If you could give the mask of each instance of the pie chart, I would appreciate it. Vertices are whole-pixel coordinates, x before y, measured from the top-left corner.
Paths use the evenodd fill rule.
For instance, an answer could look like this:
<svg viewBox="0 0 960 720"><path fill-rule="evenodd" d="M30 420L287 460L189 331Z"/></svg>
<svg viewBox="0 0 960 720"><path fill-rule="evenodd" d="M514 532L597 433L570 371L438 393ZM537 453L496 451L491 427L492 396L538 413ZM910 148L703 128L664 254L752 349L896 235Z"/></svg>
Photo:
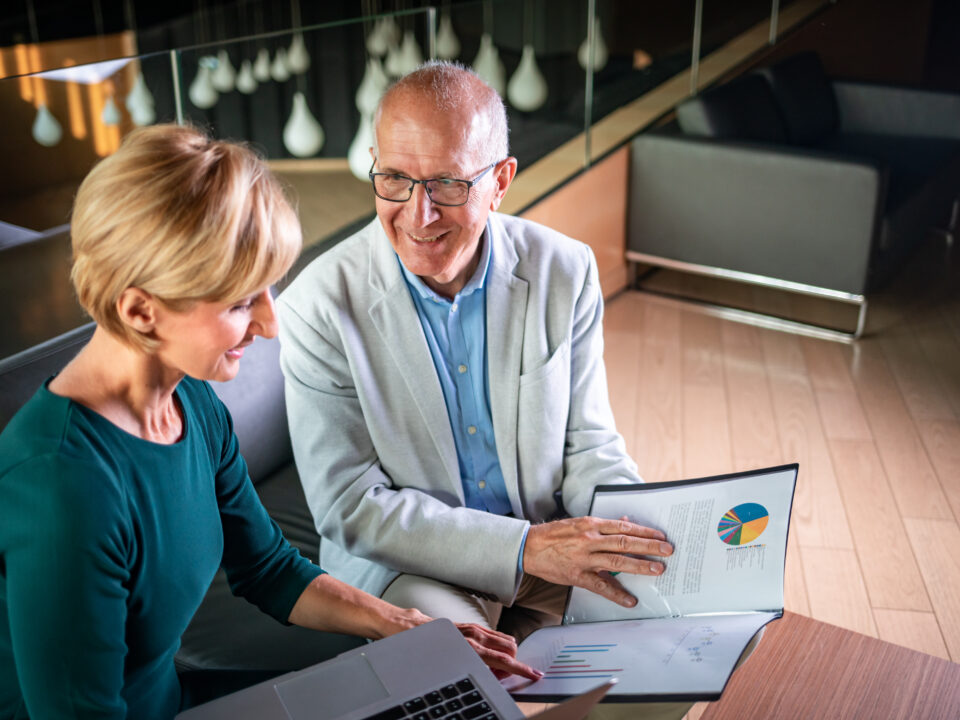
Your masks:
<svg viewBox="0 0 960 720"><path fill-rule="evenodd" d="M744 503L734 507L725 513L718 524L717 532L721 540L728 545L739 546L756 540L763 532L769 523L769 514L765 507L756 503Z"/></svg>

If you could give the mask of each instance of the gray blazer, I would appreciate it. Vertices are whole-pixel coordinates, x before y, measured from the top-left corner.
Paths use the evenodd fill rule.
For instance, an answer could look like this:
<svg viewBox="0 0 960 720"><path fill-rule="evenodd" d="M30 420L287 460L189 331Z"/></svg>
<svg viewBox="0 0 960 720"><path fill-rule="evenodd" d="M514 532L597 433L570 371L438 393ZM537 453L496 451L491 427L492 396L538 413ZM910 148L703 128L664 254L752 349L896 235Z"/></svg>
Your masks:
<svg viewBox="0 0 960 720"><path fill-rule="evenodd" d="M517 563L522 536L529 521L540 522L557 514L555 491L561 490L563 509L573 516L586 514L596 484L641 481L616 429L609 404L603 359L602 300L594 258L589 247L533 222L491 213L484 236L492 243L486 302L489 389L497 450L514 518L465 508L455 446L441 388L421 326L396 256L378 220L313 261L278 300L287 407L296 463L319 534L321 566L341 579L378 596L399 572L423 575L490 594L503 603L511 603L518 585Z"/></svg>

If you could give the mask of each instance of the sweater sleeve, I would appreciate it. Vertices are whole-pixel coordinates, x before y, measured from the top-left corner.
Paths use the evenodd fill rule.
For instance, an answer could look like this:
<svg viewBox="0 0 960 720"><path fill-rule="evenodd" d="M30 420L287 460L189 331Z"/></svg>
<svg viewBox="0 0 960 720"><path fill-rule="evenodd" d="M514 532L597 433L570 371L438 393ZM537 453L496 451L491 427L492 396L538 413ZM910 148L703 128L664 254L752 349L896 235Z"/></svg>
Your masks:
<svg viewBox="0 0 960 720"><path fill-rule="evenodd" d="M279 621L286 624L292 608L308 584L324 571L304 557L284 539L279 527L263 506L251 480L236 437L229 412L207 385L220 424L221 444L216 484L219 509L224 535L224 551L222 563L233 593L242 596Z"/></svg>
<svg viewBox="0 0 960 720"><path fill-rule="evenodd" d="M90 466L60 455L41 455L21 464L0 477L0 494L4 499L0 517L10 637L13 661L28 716L35 718L125 718L128 710L122 696L124 682L126 603L128 574L129 522L120 492L103 468Z"/></svg>

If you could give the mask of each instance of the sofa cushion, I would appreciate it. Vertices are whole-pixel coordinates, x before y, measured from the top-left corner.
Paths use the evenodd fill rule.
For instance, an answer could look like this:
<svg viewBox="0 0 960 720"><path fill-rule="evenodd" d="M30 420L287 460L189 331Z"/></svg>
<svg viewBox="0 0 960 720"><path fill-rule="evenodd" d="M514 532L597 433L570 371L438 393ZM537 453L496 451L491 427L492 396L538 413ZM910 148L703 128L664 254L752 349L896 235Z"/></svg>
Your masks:
<svg viewBox="0 0 960 720"><path fill-rule="evenodd" d="M838 113L836 100L830 79L826 75L818 55L812 52L805 52L790 57L772 66L758 71L768 82L784 119L788 140L791 144L806 145L817 145L836 131L838 126Z"/></svg>
<svg viewBox="0 0 960 720"><path fill-rule="evenodd" d="M89 340L95 328L95 323L89 323L80 327L41 343L16 354L0 360L0 431L4 428L13 416L33 395L44 381L61 370L80 350Z"/></svg>
<svg viewBox="0 0 960 720"><path fill-rule="evenodd" d="M765 79L755 74L740 77L724 85L711 88L677 106L677 120L684 133L727 140L780 143L786 142L787 135L785 126L771 89Z"/></svg>
<svg viewBox="0 0 960 720"><path fill-rule="evenodd" d="M280 343L277 338L269 339L258 337L245 350L237 376L229 382L210 384L230 411L241 452L247 463L251 477L255 484L292 461L293 457L286 416L284 396L284 381L279 362Z"/></svg>
<svg viewBox="0 0 960 720"><path fill-rule="evenodd" d="M885 169L888 179L886 206L888 212L895 210L916 193L921 187L929 182L960 153L960 141L936 138L859 134L840 134L828 138L821 148L848 157L870 161Z"/></svg>

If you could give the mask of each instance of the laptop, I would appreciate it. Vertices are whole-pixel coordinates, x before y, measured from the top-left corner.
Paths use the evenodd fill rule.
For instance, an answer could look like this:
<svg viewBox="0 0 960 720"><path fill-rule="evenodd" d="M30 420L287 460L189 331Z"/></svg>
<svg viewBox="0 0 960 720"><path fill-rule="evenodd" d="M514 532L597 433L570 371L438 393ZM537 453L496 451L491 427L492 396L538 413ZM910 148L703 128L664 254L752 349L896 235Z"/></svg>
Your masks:
<svg viewBox="0 0 960 720"><path fill-rule="evenodd" d="M524 714L488 668L483 663L452 622L440 619L346 652L328 661L266 681L178 714L178 720L522 720ZM581 720L614 683L608 682L531 717L540 720Z"/></svg>

